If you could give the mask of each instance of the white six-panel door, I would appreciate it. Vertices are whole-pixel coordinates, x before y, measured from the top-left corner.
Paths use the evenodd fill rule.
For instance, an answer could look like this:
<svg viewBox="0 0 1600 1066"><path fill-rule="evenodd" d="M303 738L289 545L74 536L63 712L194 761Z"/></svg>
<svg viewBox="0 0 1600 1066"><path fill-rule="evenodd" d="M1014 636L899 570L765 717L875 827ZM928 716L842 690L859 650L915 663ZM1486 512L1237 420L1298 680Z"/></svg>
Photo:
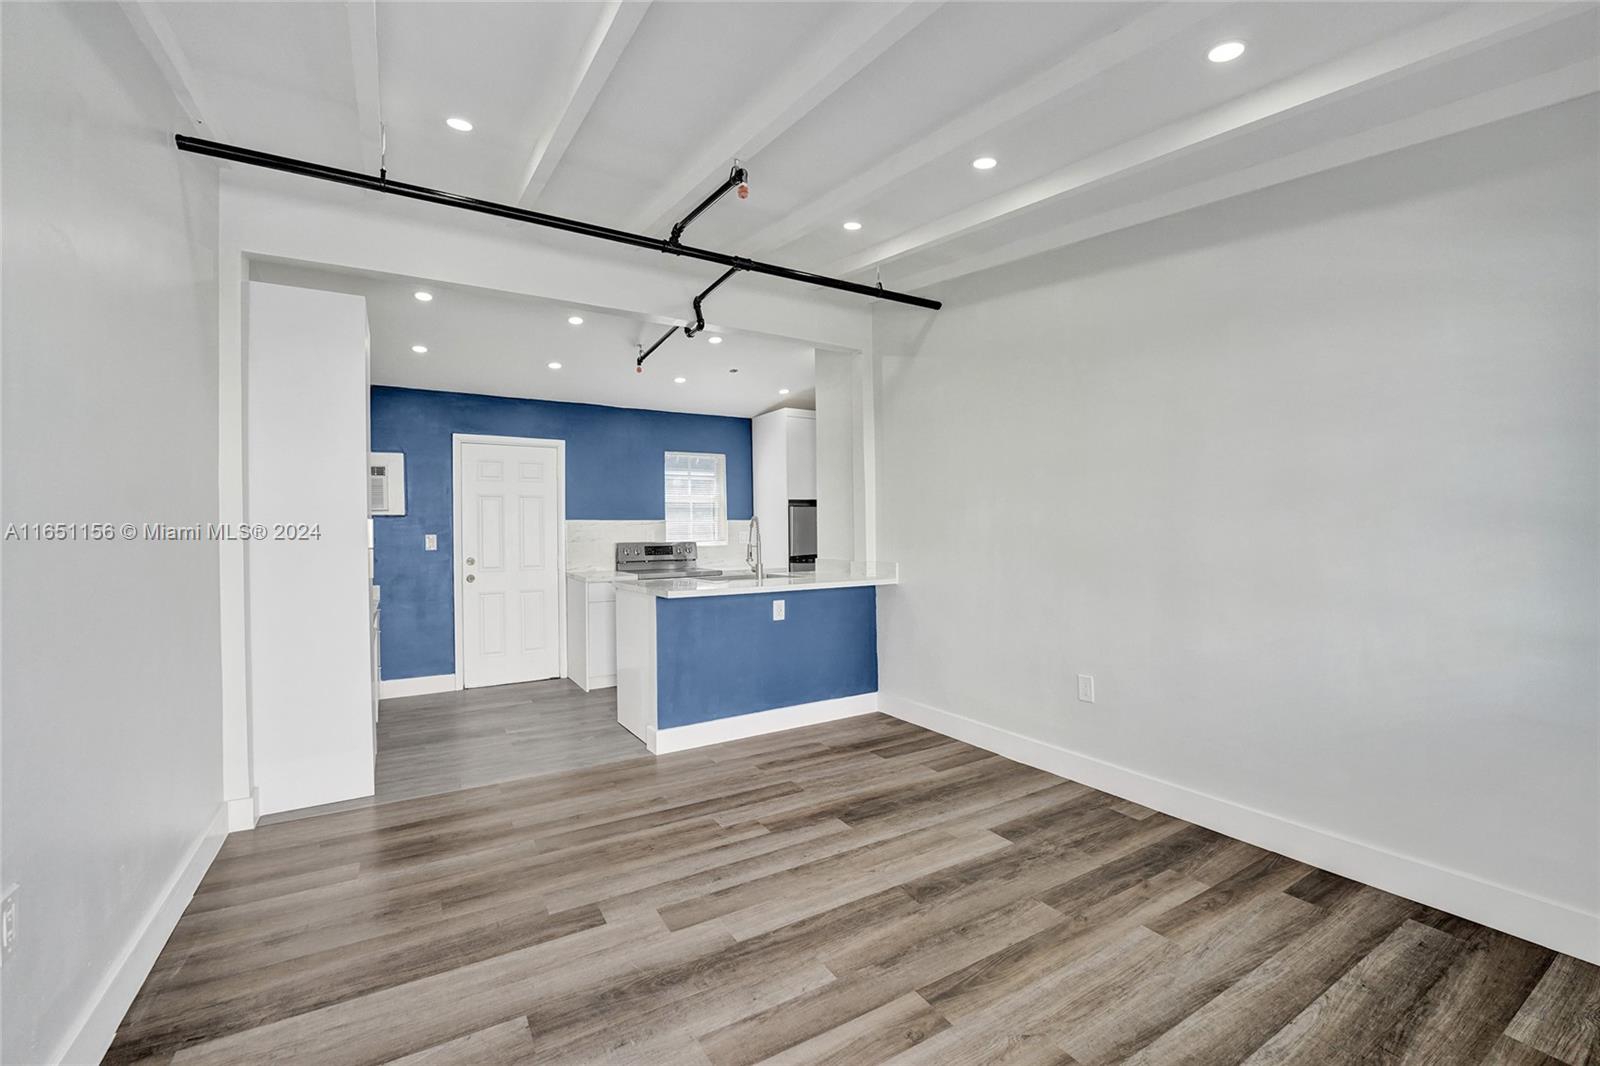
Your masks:
<svg viewBox="0 0 1600 1066"><path fill-rule="evenodd" d="M560 574L558 544L561 533L558 519L560 455L553 446L461 442L460 449L459 543L456 548L457 576L461 588L463 676L467 688L553 678L560 675Z"/></svg>

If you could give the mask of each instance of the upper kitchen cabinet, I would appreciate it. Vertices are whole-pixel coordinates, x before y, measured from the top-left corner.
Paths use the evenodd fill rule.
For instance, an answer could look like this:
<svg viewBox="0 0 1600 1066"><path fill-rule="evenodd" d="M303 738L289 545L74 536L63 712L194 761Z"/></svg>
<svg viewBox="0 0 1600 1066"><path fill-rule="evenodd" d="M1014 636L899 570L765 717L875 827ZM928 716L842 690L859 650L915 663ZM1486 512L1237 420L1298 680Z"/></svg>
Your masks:
<svg viewBox="0 0 1600 1066"><path fill-rule="evenodd" d="M765 560L770 569L787 566L791 555L790 532L790 501L814 502L817 498L816 417L815 411L783 409L759 416L752 421L754 510L761 528L765 549ZM813 541L807 553L815 553L813 520Z"/></svg>
<svg viewBox="0 0 1600 1066"><path fill-rule="evenodd" d="M817 436L815 411L781 411L773 413L785 416L785 432L788 499L816 500L817 496L817 469L816 454Z"/></svg>

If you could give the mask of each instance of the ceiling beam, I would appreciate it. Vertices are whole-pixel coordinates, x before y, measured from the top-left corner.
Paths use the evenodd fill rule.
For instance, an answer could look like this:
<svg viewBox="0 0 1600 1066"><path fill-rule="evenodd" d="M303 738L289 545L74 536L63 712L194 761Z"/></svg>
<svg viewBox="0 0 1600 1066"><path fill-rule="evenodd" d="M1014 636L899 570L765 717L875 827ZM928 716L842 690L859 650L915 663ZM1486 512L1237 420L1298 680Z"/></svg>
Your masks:
<svg viewBox="0 0 1600 1066"><path fill-rule="evenodd" d="M1096 78L1117 65L1156 46L1218 12L1225 4L1176 2L1139 15L1079 49L1046 70L960 114L863 171L850 175L847 179L755 233L744 245L753 252L784 247L824 221L834 222L920 168Z"/></svg>
<svg viewBox="0 0 1600 1066"><path fill-rule="evenodd" d="M1268 126L1301 113L1522 34L1587 9L1575 4L1471 5L1259 91L1170 124L1073 163L1050 174L890 238L828 265L828 273L852 275L986 228L1041 205Z"/></svg>
<svg viewBox="0 0 1600 1066"><path fill-rule="evenodd" d="M1589 59L1386 124L1218 177L1200 181L1138 203L1111 209L1074 221L982 255L964 257L958 262L939 266L899 280L900 287L914 291L1141 224L1464 131L1591 94L1600 82L1600 61Z"/></svg>
<svg viewBox="0 0 1600 1066"><path fill-rule="evenodd" d="M652 232L668 226L683 214L709 178L722 176L735 157L748 161L929 17L942 5L931 0L905 3L872 3L848 6L849 15L798 59L752 94L747 105L692 153L683 167L663 180L660 192L642 205L631 218L633 228Z"/></svg>
<svg viewBox="0 0 1600 1066"><path fill-rule="evenodd" d="M160 5L129 0L121 0L119 6L129 20L136 35L155 63L188 119L200 135L215 139L224 135L215 122L214 109L204 107L204 98L197 79L177 38Z"/></svg>
<svg viewBox="0 0 1600 1066"><path fill-rule="evenodd" d="M530 206L542 193L649 8L650 0L610 0L598 6L595 24L580 56L569 88L555 118L540 134L519 174L513 193L514 202Z"/></svg>
<svg viewBox="0 0 1600 1066"><path fill-rule="evenodd" d="M381 91L377 26L377 0L351 0L346 4L350 39L352 76L354 83L362 168L375 174L380 168L382 149L381 106Z"/></svg>

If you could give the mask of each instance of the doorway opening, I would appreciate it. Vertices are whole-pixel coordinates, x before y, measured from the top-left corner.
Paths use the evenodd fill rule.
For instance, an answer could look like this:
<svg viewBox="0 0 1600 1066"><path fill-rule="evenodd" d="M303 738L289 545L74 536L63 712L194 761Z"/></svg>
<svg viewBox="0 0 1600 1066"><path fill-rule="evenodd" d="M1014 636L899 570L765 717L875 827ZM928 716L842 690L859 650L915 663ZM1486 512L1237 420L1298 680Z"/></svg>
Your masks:
<svg viewBox="0 0 1600 1066"><path fill-rule="evenodd" d="M702 566L726 572L747 567L748 528L761 503L754 422L782 410L813 418L819 351L808 341L716 329L656 353L646 375L632 372L637 340L660 327L646 315L408 276L267 258L249 258L249 280L358 296L365 301L368 337L354 357L369 364L365 463L371 519L360 564L372 588L369 790L315 806L260 808L275 819L427 796L593 767L649 754L645 746L616 720L615 553L619 544L694 540ZM857 450L846 436L831 436L840 464L850 464ZM763 533L782 542L787 516L763 516ZM833 473L834 499L850 501L849 472Z"/></svg>

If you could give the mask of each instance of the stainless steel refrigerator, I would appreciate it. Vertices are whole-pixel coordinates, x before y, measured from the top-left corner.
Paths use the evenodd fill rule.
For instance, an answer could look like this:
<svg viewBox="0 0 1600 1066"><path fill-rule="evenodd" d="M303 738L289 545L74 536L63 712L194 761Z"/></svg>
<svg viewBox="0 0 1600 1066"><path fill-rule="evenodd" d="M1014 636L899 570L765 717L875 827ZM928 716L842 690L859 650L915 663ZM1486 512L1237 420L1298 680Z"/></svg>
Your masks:
<svg viewBox="0 0 1600 1066"><path fill-rule="evenodd" d="M815 569L817 555L817 525L815 500L790 500L788 510L789 569L794 572Z"/></svg>

